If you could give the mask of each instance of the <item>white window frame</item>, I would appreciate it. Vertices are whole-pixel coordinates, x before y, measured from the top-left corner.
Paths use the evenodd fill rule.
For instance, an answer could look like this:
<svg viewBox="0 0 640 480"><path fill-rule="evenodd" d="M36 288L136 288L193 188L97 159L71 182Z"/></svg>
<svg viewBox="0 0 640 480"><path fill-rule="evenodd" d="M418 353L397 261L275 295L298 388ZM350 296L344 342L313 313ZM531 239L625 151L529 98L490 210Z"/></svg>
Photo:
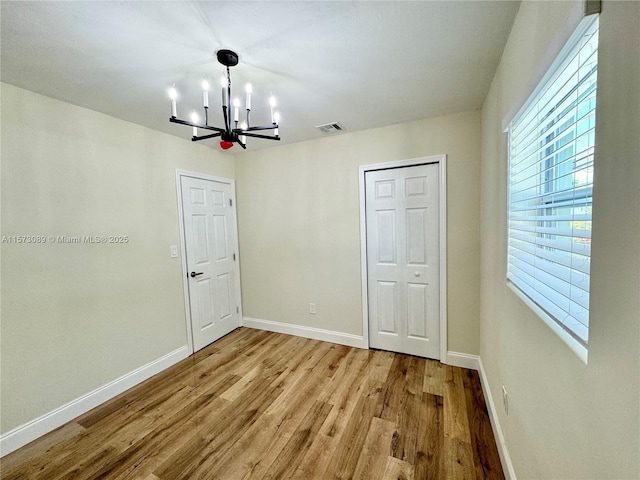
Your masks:
<svg viewBox="0 0 640 480"><path fill-rule="evenodd" d="M512 176L511 171L512 165L511 132L513 126L520 120L525 118L535 108L547 89L562 73L564 69L575 55L583 36L590 30L594 28L594 24L598 21L598 15L592 15L583 19L558 56L531 95L510 123L507 129L509 140L508 164L509 170L507 177L508 187L507 210L507 276L507 286L526 304L586 363L588 354L588 341L584 341L568 327L563 325L563 319L554 317L544 306L547 301L542 294L538 293L532 288L525 288L524 284L513 275L509 274L509 266L513 265L510 259L512 231L511 224L512 201L511 192ZM592 184L582 188L574 188L566 195L571 199L576 199L575 194L579 193L581 198L589 198L592 194ZM538 186L542 186L548 179L543 180L538 179ZM559 201L558 194L554 194L554 203ZM556 168L555 163L549 172ZM554 181L559 178L551 176ZM520 281L522 289L517 285ZM539 132L534 134L541 136Z"/></svg>

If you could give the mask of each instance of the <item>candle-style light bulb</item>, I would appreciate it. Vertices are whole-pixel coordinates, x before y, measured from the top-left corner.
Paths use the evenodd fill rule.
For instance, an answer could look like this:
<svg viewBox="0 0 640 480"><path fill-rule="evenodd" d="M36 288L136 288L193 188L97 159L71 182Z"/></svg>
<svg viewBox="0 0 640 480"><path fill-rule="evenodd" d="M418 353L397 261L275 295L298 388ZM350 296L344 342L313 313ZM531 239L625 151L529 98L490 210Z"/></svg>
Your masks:
<svg viewBox="0 0 640 480"><path fill-rule="evenodd" d="M192 123L198 123L199 121L199 119L198 115L194 109L191 115L191 119ZM194 137L197 136L197 127L194 126L192 132Z"/></svg>
<svg viewBox="0 0 640 480"><path fill-rule="evenodd" d="M227 94L228 82L226 77L222 76L220 79L220 84L222 92L222 105L226 107L228 104Z"/></svg>
<svg viewBox="0 0 640 480"><path fill-rule="evenodd" d="M280 114L279 111L276 111L273 116L274 118L274 124L279 125L280 118ZM274 131L274 135L277 136L279 135L279 128L275 128Z"/></svg>
<svg viewBox="0 0 640 480"><path fill-rule="evenodd" d="M247 110L251 110L251 103L252 85L248 82L245 87L246 97L246 108Z"/></svg>
<svg viewBox="0 0 640 480"><path fill-rule="evenodd" d="M176 116L177 118L177 111L176 104L177 92L174 85L168 90L168 94L171 101L171 116L175 118Z"/></svg>
<svg viewBox="0 0 640 480"><path fill-rule="evenodd" d="M271 96L269 100L270 107L271 111L271 119L272 123L276 123L274 119L274 109L276 106L276 100L274 96Z"/></svg>
<svg viewBox="0 0 640 480"><path fill-rule="evenodd" d="M246 130L248 127L247 122L242 122L240 126L240 127L242 130ZM246 145L246 135L240 135L239 138L242 143Z"/></svg>
<svg viewBox="0 0 640 480"><path fill-rule="evenodd" d="M239 121L239 114L240 100L236 97L234 100L234 121L237 122Z"/></svg>
<svg viewBox="0 0 640 480"><path fill-rule="evenodd" d="M208 92L209 88L209 83L206 78L203 78L202 82L203 96L203 103L205 108L208 108L209 106Z"/></svg>

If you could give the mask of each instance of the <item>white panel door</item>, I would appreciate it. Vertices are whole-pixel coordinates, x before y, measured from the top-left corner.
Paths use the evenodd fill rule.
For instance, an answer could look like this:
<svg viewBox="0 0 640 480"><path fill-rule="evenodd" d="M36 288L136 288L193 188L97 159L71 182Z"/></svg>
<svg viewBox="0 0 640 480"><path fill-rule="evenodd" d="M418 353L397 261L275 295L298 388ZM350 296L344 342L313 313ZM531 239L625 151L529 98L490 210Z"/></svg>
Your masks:
<svg viewBox="0 0 640 480"><path fill-rule="evenodd" d="M370 347L436 359L440 359L439 324L440 318L439 291L439 164L422 165L365 172L369 327Z"/></svg>
<svg viewBox="0 0 640 480"><path fill-rule="evenodd" d="M191 314L191 326L194 348L196 352L240 326L238 307L239 292L236 291L236 263L234 219L231 202L231 184L183 176L181 181L186 257L188 272L189 298Z"/></svg>

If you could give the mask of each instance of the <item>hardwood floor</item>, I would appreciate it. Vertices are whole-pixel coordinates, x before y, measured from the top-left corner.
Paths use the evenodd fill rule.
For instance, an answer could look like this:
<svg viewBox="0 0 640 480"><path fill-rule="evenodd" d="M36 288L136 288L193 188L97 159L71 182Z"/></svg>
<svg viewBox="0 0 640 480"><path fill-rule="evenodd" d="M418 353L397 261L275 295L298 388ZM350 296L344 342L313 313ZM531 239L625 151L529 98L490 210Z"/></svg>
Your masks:
<svg viewBox="0 0 640 480"><path fill-rule="evenodd" d="M155 480L178 479L269 479L288 478L313 479L504 479L477 372L410 356L381 351L366 350L268 332L241 328L169 369L0 460L1 479L134 479Z"/></svg>

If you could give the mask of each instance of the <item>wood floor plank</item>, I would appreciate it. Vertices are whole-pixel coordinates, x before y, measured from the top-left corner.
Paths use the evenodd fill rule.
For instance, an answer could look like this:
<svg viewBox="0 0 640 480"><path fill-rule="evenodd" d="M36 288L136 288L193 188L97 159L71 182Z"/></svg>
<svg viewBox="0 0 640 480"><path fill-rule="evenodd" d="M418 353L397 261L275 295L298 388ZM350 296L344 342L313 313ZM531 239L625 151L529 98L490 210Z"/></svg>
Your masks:
<svg viewBox="0 0 640 480"><path fill-rule="evenodd" d="M235 377L229 376L222 378L201 395L188 397L195 402L181 403L172 402L173 408L165 411L166 415L164 416L155 411L156 421L143 423L146 418L143 413L133 421L123 424L121 428L110 427L106 430L98 429L91 431L90 435L77 442L73 454L66 457L63 462L57 461L50 462L39 472L46 478L62 478L71 473L74 478L79 476L80 472L88 478L103 476L111 478L117 475L127 463L141 461L154 445L153 440L171 435L171 425L187 423L190 427L187 431L189 439L198 429L202 412L215 407L216 411L221 410L228 402L218 397L218 393L235 382ZM83 468L79 471L75 466L98 448L107 448L111 453L109 460L95 464L96 470L90 470ZM145 425L144 429L136 430L135 426ZM154 431L147 425L155 425ZM173 445L179 445L175 438Z"/></svg>
<svg viewBox="0 0 640 480"><path fill-rule="evenodd" d="M386 467L384 472L382 476L382 480L410 480L414 479L413 466L410 464L394 457L387 457Z"/></svg>
<svg viewBox="0 0 640 480"><path fill-rule="evenodd" d="M443 396L444 377L445 371L445 366L439 362L434 360L427 360L425 363L425 368L423 384L423 392L441 396Z"/></svg>
<svg viewBox="0 0 640 480"><path fill-rule="evenodd" d="M0 479L9 480L107 479L112 480L234 479L292 478L303 479L368 478L401 479L504 479L480 383L478 373L407 355L354 348L242 327L181 362L6 457L0 460Z"/></svg>
<svg viewBox="0 0 640 480"><path fill-rule="evenodd" d="M24 447L0 459L0 471L4 471L8 472L27 462L31 459L45 454L53 447L62 442L70 439L87 430L76 422L70 422L49 433L37 441L30 443Z"/></svg>
<svg viewBox="0 0 640 480"><path fill-rule="evenodd" d="M265 411L265 417L269 416L270 425L257 423L255 431L248 431L238 442L237 447L247 453L240 457L232 452L224 459L225 473L230 479L241 478L260 478L277 457L280 451L289 440L305 414L312 406L311 402L331 379L331 375L336 369L336 363L348 353L348 349L337 345L327 344L317 346L312 343L307 343L307 348L322 356L318 359L307 351L309 358L301 362L302 368L297 370L287 370L287 374L300 378L294 383L284 381L282 375L272 384L281 387L288 385L286 392L287 402L281 403L282 395Z"/></svg>
<svg viewBox="0 0 640 480"><path fill-rule="evenodd" d="M370 427L368 432L354 472L353 478L357 479L374 478L379 477L381 473L385 471L388 457L390 452L392 439L395 432L395 424L391 422L374 417L371 422Z"/></svg>
<svg viewBox="0 0 640 480"><path fill-rule="evenodd" d="M468 420L472 445L473 455L476 472L476 478L495 480L504 480L504 474L502 470L494 467L500 464L499 454L496 446L478 373L471 370L465 370L463 378Z"/></svg>
<svg viewBox="0 0 640 480"><path fill-rule="evenodd" d="M299 479L329 478L326 475L327 468L336 448L338 442L336 438L320 433L318 433L300 463L292 478Z"/></svg>
<svg viewBox="0 0 640 480"><path fill-rule="evenodd" d="M337 449L327 468L327 476L334 476L343 479L352 478L360 456L361 449L363 448L370 425L374 417L379 417L384 400L382 384L373 380L365 379L366 387L356 406L350 416L346 427L339 437L341 448Z"/></svg>
<svg viewBox="0 0 640 480"><path fill-rule="evenodd" d="M362 375L370 361L370 357L366 351L354 349L350 351L336 371L331 381L321 395L319 400L326 401L334 405L339 406L345 403L345 398L348 390L353 390L353 386L360 383L362 379Z"/></svg>
<svg viewBox="0 0 640 480"><path fill-rule="evenodd" d="M274 381L284 371L291 358L285 355L279 356L275 355L271 357L265 357L262 361L259 374L252 375L241 396L237 396L233 403L233 408L223 411L219 416L215 429L207 433L206 455L202 456L202 448L198 445L185 448L192 458L194 454L199 455L198 464L195 468L190 463L188 472L190 478L207 478L208 473L226 453L230 445L240 436L251 427L283 391ZM312 345L302 339L294 339L294 345L289 347L294 356L301 354L307 354ZM178 470L182 471L185 469L181 467L177 470L173 467L166 471L161 470L154 472L161 478L173 478ZM261 397L264 390L279 392L270 399ZM255 403L247 403L253 398L257 399ZM184 455L184 452L178 452L177 456Z"/></svg>
<svg viewBox="0 0 640 480"><path fill-rule="evenodd" d="M286 359L265 359L261 373L253 378L242 397L236 398L229 407L216 414L216 422L209 422L202 432L153 472L160 478L190 478L195 474L198 467L207 461L208 457L216 454L222 439L243 433L256 421L256 417L264 412L275 398L283 392L277 387L270 386L274 378L282 372Z"/></svg>
<svg viewBox="0 0 640 480"><path fill-rule="evenodd" d="M410 357L410 360L407 371L407 389L410 393L417 394L421 394L423 390L423 382L425 371L426 360L418 357Z"/></svg>
<svg viewBox="0 0 640 480"><path fill-rule="evenodd" d="M217 367L206 363L208 358L241 358L242 354L252 348L256 348L259 344L269 341L269 332L261 332L253 337L241 329L224 337L214 344L204 349L153 377L145 382L130 389L115 398L77 418L76 422L87 428L104 418L114 413L121 416L123 407L130 405L129 410L134 401L151 401L155 389L179 388L179 384L187 383L194 385L202 384L207 372ZM205 373L199 378L194 378L196 373ZM196 372L196 368L203 368L202 372ZM220 353L222 348L225 353Z"/></svg>
<svg viewBox="0 0 640 480"><path fill-rule="evenodd" d="M416 444L416 457L414 467L415 478L425 480L439 480L445 478L444 471L444 427L443 398L444 397L427 393L423 393L419 413L417 441Z"/></svg>
<svg viewBox="0 0 640 480"><path fill-rule="evenodd" d="M183 386L184 393L167 397L161 395L155 403L154 408L148 411L141 411L139 415L131 418L119 428L114 427L109 429L110 434L93 435L92 440L121 453L117 455L113 455L111 461L103 464L100 471L100 475L107 475L111 478L117 474L127 462L131 462L135 459L139 461L151 450L143 448L149 445L156 436L162 438L170 433L170 429L166 419L173 423L186 421L191 422L191 433L197 427L199 415L206 410L207 405L216 405L212 401L228 388L237 382L237 377L230 375L219 379L219 381L209 386L207 390L203 388L195 393L192 388ZM83 449L77 449L73 457L77 457L83 454ZM227 402L221 400L218 404L222 408ZM92 445L85 440L83 448ZM177 413L177 420L174 419Z"/></svg>
<svg viewBox="0 0 640 480"><path fill-rule="evenodd" d="M279 336L267 332L263 332L258 342L245 341L238 345L217 351L215 349L212 354L204 357L198 362L184 375L180 375L176 380L196 387L206 383L209 376L217 376L217 372L236 373L241 377L259 363L270 360L276 352L287 351L288 346L296 344L295 339ZM207 350L216 344L215 343L203 350Z"/></svg>
<svg viewBox="0 0 640 480"><path fill-rule="evenodd" d="M445 478L452 480L472 480L477 478L473 460L473 453L470 444L455 438L445 437L444 441L445 463Z"/></svg>
<svg viewBox="0 0 640 480"><path fill-rule="evenodd" d="M336 407L328 417L319 433L338 439L343 433L360 398L368 385L366 375L362 375L369 364L370 357L363 351L354 350L347 358L347 367L338 371L320 395L319 399L329 398L328 402ZM324 458L328 462L330 458Z"/></svg>
<svg viewBox="0 0 640 480"><path fill-rule="evenodd" d="M233 386L221 394L221 397L229 401L233 401L237 399L243 392L249 388L250 383L256 379L260 372L260 367L257 366L252 369L244 374Z"/></svg>
<svg viewBox="0 0 640 480"><path fill-rule="evenodd" d="M319 401L313 402L316 397L314 393L318 391L323 385L321 381L315 386L312 378L312 382L301 388L296 397L291 397L291 402L289 410L281 416L273 417L275 428L271 436L270 448L262 452L255 452L251 449L249 453L250 465L247 465L246 473L242 478L252 478L259 479L265 476L282 451L295 435L304 419L311 409L316 403L327 403ZM330 408L328 408L327 415L336 407L328 404ZM310 449L311 444L315 438L314 436L306 450ZM325 414L322 419L323 423L326 418ZM323 424L319 423L318 430ZM304 456L306 452L300 452Z"/></svg>
<svg viewBox="0 0 640 480"><path fill-rule="evenodd" d="M332 363L332 355L344 355L344 352L327 344L317 346L309 344L315 352L301 363L302 367L295 373L305 373L281 395L267 408L261 418L234 443L212 468L223 465L227 478L241 478L262 475L275 460L313 406L313 400L329 379L325 373ZM272 382L271 386L281 388L285 384L278 382ZM321 366L317 365L320 359L328 359ZM284 404L280 402L286 393L286 400ZM247 452L241 456L237 455L237 451Z"/></svg>
<svg viewBox="0 0 640 480"><path fill-rule="evenodd" d="M394 352L380 351L371 351L371 366L368 370L369 378L383 383L386 382L387 378L389 372L395 356Z"/></svg>
<svg viewBox="0 0 640 480"><path fill-rule="evenodd" d="M396 355L392 364L385 386L383 408L381 418L388 421L397 422L405 395L405 388L407 384L407 372L411 361L411 357L406 355Z"/></svg>
<svg viewBox="0 0 640 480"><path fill-rule="evenodd" d="M243 433L282 391L274 387L269 387L269 379L263 379L255 385L255 389L245 398L237 400L226 408L216 412L215 421L204 423L195 435L185 443L183 447L159 466L153 473L161 479L182 478L194 478L201 473L208 458L215 454L218 449L234 435Z"/></svg>
<svg viewBox="0 0 640 480"><path fill-rule="evenodd" d="M351 350L319 396L320 400L329 398L334 406L308 450L293 478L331 478L333 456L344 444L343 436L356 408L371 382L365 373L369 364L370 355L361 350Z"/></svg>
<svg viewBox="0 0 640 480"><path fill-rule="evenodd" d="M318 399L328 399L334 406L302 462L302 466L295 473L301 478L327 478L330 474L334 454L339 449L343 442L342 438L358 404L369 384L366 373L370 364L371 352L359 350L351 350L320 395Z"/></svg>
<svg viewBox="0 0 640 480"><path fill-rule="evenodd" d="M220 412L229 402L219 397L219 393L225 390L225 386L233 385L234 375L228 375L203 394L198 396L196 400L186 405L171 416L167 416L155 429L139 441L134 443L100 472L105 478L128 479L140 478L150 474L157 465L165 461L188 441L201 427L202 423L199 416L204 412L213 409Z"/></svg>
<svg viewBox="0 0 640 480"><path fill-rule="evenodd" d="M469 429L468 418L466 410L466 401L462 373L462 369L450 366L445 366L444 397L444 433L445 437L456 439L471 445L471 439Z"/></svg>
<svg viewBox="0 0 640 480"><path fill-rule="evenodd" d="M200 462L197 469L188 478L195 480L209 480L211 477L211 471L216 471L225 472L226 466L222 460L227 453L231 452L235 443L236 436L241 436L260 420L268 404L277 398L282 391L279 388L265 385L265 391L274 393L260 398L261 405L255 405L242 416L230 423L216 435L207 438L209 444L207 448L211 452L204 461ZM168 478L175 478L173 475Z"/></svg>
<svg viewBox="0 0 640 480"><path fill-rule="evenodd" d="M417 440L420 405L422 401L422 390L424 371L424 360L412 356L409 360L406 377L406 384L404 394L397 415L397 429L392 444L391 455L400 460L406 461L411 464L415 464L416 444Z"/></svg>
<svg viewBox="0 0 640 480"><path fill-rule="evenodd" d="M275 386L282 389L284 393L266 410L266 413L280 418L289 406L291 402L301 389L305 389L308 380L314 369L319 369L318 362L327 356L335 356L338 350L325 343L318 342L309 344L311 348L309 352L306 352L306 358L301 358L293 365L289 367L274 382ZM323 380L318 378L318 382Z"/></svg>
<svg viewBox="0 0 640 480"><path fill-rule="evenodd" d="M320 427L333 407L332 405L324 402L315 402L313 406L289 440L284 446L275 460L269 467L264 475L250 477L270 480L291 477L297 468L301 459L307 451Z"/></svg>

